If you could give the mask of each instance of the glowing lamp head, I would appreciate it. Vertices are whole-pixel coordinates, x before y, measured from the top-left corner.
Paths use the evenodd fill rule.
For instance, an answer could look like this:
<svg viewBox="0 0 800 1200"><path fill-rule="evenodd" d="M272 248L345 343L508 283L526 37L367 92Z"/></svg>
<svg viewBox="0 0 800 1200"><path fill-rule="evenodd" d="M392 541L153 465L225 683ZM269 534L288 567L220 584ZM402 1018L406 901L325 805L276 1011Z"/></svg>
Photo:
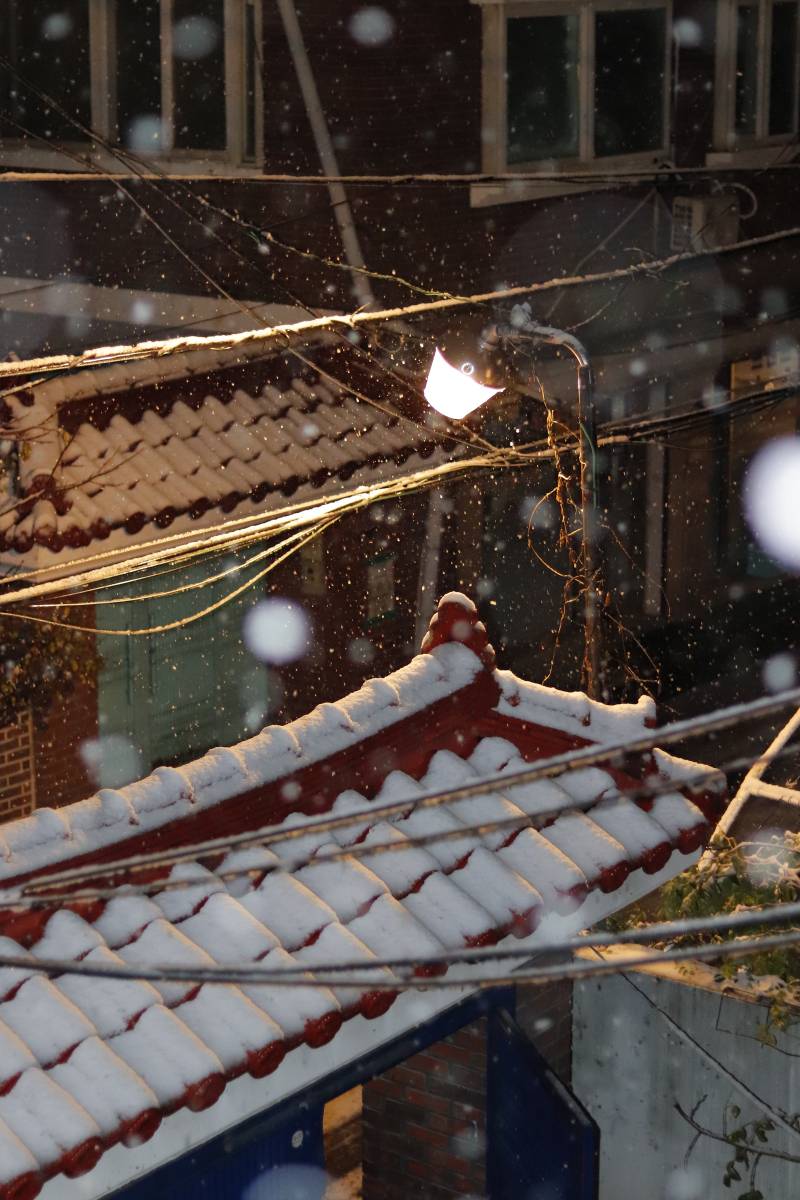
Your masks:
<svg viewBox="0 0 800 1200"><path fill-rule="evenodd" d="M432 407L447 418L462 420L504 389L483 385L473 378L474 366L470 363L464 363L460 369L452 366L437 348L430 368L424 391L425 398Z"/></svg>

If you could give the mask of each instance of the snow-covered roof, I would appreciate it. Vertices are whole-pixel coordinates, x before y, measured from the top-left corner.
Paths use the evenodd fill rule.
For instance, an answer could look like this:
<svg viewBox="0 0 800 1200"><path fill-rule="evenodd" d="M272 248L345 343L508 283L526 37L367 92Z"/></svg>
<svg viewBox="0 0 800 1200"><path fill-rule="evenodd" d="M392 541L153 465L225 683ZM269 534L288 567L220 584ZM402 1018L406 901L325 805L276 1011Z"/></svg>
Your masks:
<svg viewBox="0 0 800 1200"><path fill-rule="evenodd" d="M318 354L321 371L301 367L278 354L242 362L244 355L180 356L180 361L121 364L50 381L7 398L8 426L20 441L19 485L23 501L0 514L0 549L24 555L36 544L57 553L65 547L80 548L120 530L132 537L148 525L163 530L183 515L198 523L209 510L243 513L286 503L286 497L305 498L364 483L389 464L409 471L437 462L443 453L431 431L356 398L347 385L353 354L347 346L324 346L304 351L305 358Z"/></svg>
<svg viewBox="0 0 800 1200"><path fill-rule="evenodd" d="M324 964L410 956L419 976L443 971L442 953L536 936L545 921L567 917L576 929L599 918L596 897L609 896L603 913L631 900L627 882L639 876L638 895L686 867L718 814L720 777L664 754L643 756L636 770L674 780L677 789L691 768L695 790L670 790L648 800L625 797L636 776L597 765L435 806L413 806L418 796L520 771L529 762L580 746L624 741L654 724L652 704L607 706L494 671L494 656L471 602L453 593L442 601L420 655L402 669L300 719L178 768L160 768L146 779L57 811L45 810L3 827L0 868L6 888L49 873L58 864L96 864L282 824L287 836L266 844L205 853L198 861L150 869L147 896L130 888L143 876L115 872L113 896L0 914L0 954L30 954L30 967L0 971L0 1199L34 1197L43 1181L91 1171L106 1151L152 1138L169 1139L171 1113L207 1110L247 1075L263 1080L256 1102L263 1108L287 1093L285 1066L297 1056L296 1088L321 1047L331 1044L326 1069L370 1028L361 1017L395 1032L415 1025L421 1010L398 1001L396 1021L389 1011L402 990L332 988L315 983L314 971ZM277 970L297 964L309 972L302 987L101 980L64 973L49 980L36 970L37 957L102 964L208 966L258 963ZM324 833L308 823L321 814L353 818ZM370 817L370 807L406 801L402 810ZM181 1153L180 1135L161 1155Z"/></svg>

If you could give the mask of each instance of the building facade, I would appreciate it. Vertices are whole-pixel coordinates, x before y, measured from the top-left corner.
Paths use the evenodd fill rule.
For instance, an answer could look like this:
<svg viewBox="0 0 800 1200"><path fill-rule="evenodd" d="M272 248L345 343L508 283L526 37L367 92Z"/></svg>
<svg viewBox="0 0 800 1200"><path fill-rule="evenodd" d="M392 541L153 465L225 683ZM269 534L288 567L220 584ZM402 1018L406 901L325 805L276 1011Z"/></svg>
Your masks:
<svg viewBox="0 0 800 1200"><path fill-rule="evenodd" d="M433 7L410 2L393 11L349 5L332 17L328 5L210 0L188 7L177 0L48 3L12 8L4 20L6 106L0 160L7 169L56 171L56 176L4 179L3 320L5 349L25 355L94 342L253 326L278 314L420 300L419 288L460 295L608 270L686 253L687 261L620 280L550 290L534 298L535 316L580 331L596 368L598 424L618 436L596 455L609 644L617 658L611 692L621 697L644 681L671 703L690 708L704 703L706 681L721 679L729 697L760 676L753 664L795 644L796 583L760 552L742 517L742 479L747 462L766 439L797 432L798 242L791 238L730 251L730 245L793 226L798 104L797 4L787 0L565 4L448 0ZM440 586L475 585L498 648L541 679L549 666L561 603L560 587L528 550L528 517L554 482L552 468L506 472L445 497ZM419 391L435 344L473 337L498 308L418 319L384 341L377 378L400 367ZM570 424L575 379L543 355L535 361L548 398ZM489 425L498 444L518 440L521 406L512 400ZM564 637L556 679L577 683L575 638ZM521 402L541 436L545 419L537 386ZM386 178L321 185L319 174ZM371 577L378 590L388 569L375 560ZM465 176L435 183L426 174ZM457 528L447 508L467 515Z"/></svg>

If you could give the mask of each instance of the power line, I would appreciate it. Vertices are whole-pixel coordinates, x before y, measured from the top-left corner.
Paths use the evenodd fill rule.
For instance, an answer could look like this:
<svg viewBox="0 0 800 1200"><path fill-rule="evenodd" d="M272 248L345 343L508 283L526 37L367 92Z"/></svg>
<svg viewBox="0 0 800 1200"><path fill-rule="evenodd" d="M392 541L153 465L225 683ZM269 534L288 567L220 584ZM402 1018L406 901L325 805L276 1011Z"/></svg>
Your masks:
<svg viewBox="0 0 800 1200"><path fill-rule="evenodd" d="M433 486L452 470L515 469L534 462L554 459L558 449L537 442L524 447L491 448L491 458L464 459L413 475L397 478L384 485L380 496L364 499L359 489L338 494L337 500L350 499L354 502L334 511L327 501L315 509L311 501L306 520L300 517L273 524L275 517L259 528L240 530L240 521L226 522L209 530L224 528L228 532L198 543L184 540L191 534L168 535L145 545L179 543L177 558L169 550L136 558L131 556L100 569L0 594L0 601L23 603L41 595L79 591L102 581L145 571L165 562L174 563L241 548L302 525L301 531L200 583L185 583L155 595L172 595L204 588L219 578L240 572L267 556L274 561L244 583L212 603L165 625L118 629L103 628L20 611L0 610L0 616L82 632L97 632L120 637L149 636L186 626L219 609L258 582L345 513L375 502ZM619 432L597 438L598 447L615 447L650 441L662 441L666 431L689 429L729 412L753 412L797 394L795 386L740 398L732 396L711 413L706 410L632 419L627 425L628 433ZM65 603L39 603L38 608L83 607L82 600ZM144 597L125 597L98 602L102 604L117 604ZM121 551L112 551L85 559L117 557ZM569 451L572 439L564 438L558 450ZM285 512L301 512L304 506L286 506ZM51 573L53 568L41 568L29 574ZM626 428L626 422L616 422L614 428L620 431Z"/></svg>
<svg viewBox="0 0 800 1200"><path fill-rule="evenodd" d="M169 560L171 555L193 551L218 552L234 541L242 545L311 524L339 512L354 511L397 496L422 490L445 479L474 471L524 465L528 456L498 449L491 453L455 460L384 481L340 490L325 500L313 499L282 506L266 514L259 512L247 517L235 518L204 527L197 534L192 531L163 535L140 544L140 553L118 561L123 549L106 550L81 558L82 565L104 561L104 566L82 571L75 575L14 587L0 594L0 604L24 603L43 595L83 590L104 579L125 576ZM27 580L53 573L54 568L50 566L26 571L23 577Z"/></svg>
<svg viewBox="0 0 800 1200"><path fill-rule="evenodd" d="M647 800L678 791L675 779L649 779L645 784L590 800L573 799L530 814L492 820L477 824L459 824L458 828L433 831L427 834L405 835L403 841L368 844L360 841L327 850L322 857L314 851L289 860L215 872L216 878L224 884L250 876L262 879L268 875L291 875L305 867L352 859L369 859L454 840L463 840L492 833L533 828L538 832L563 813L583 812L589 814L607 800ZM81 888L61 893L50 890L59 881L57 876L40 877L25 883L20 891L12 890L3 900L4 888L0 884L0 911L24 911L53 908L59 904L104 901L120 896L150 896L205 885L209 879L204 875L161 880L142 885L128 883L114 886ZM724 775L751 767L754 761L750 755L726 761L712 770ZM683 777L678 782L685 789L708 781L709 767ZM201 855L192 853L190 846L186 854L177 851L162 864L172 866L185 862L195 865ZM773 763L796 752L794 746L769 755L769 762ZM224 847L230 849L265 845L256 832L252 842ZM115 874L112 864L92 872L92 877Z"/></svg>
<svg viewBox="0 0 800 1200"><path fill-rule="evenodd" d="M800 169L800 163L795 161L754 166L735 164L722 164L711 167L696 166L674 167L666 165L653 168L618 170L612 172L588 171L528 171L489 173L458 173L412 172L396 174L295 174L241 170L222 175L159 171L155 169L151 160L133 154L125 148L115 147L113 153L117 157L143 163L145 177L206 184L211 180L219 180L285 186L328 186L332 183L369 186L410 185L518 184L522 182L547 185L557 182L613 183L619 181L636 181L647 182L688 177L701 178L729 174L762 174L773 171L791 171ZM75 182L98 181L98 172L31 170L20 171L0 169L0 183ZM136 171L104 172L101 177L112 182L142 177Z"/></svg>
<svg viewBox="0 0 800 1200"><path fill-rule="evenodd" d="M607 958L600 961L574 960L570 963L499 973L453 978L406 973L408 967L397 967L400 974L390 979L384 975L370 976L369 971L391 970L392 959L362 961L354 965L367 975L347 976L335 963L325 967L314 965L271 968L257 964L200 966L128 964L110 964L96 961L37 958L30 955L0 955L0 968L47 976L78 975L94 978L168 983L258 985L289 987L323 987L394 991L407 987L427 989L482 988L572 980L617 973L667 962L720 960L741 958L770 949L780 949L800 942L800 929L787 932L719 943L652 951L626 959L621 964ZM500 947L482 949L465 947L456 965L467 965L484 957L497 960L507 957ZM409 961L413 970L446 964L448 953L444 948L441 952ZM520 952L527 958L559 952L560 943L539 943ZM576 948L591 947L591 938L580 938Z"/></svg>
<svg viewBox="0 0 800 1200"><path fill-rule="evenodd" d="M535 462L552 460L555 452L544 439L522 446L494 447L489 454L460 459L376 485L365 485L336 493L330 501L311 500L283 506L265 517L263 513L229 520L204 527L202 539L194 538L191 532L164 534L139 544L140 553L120 559L123 549L108 550L83 557L82 564L115 560L106 566L37 584L26 584L0 594L0 603L25 603L43 595L83 590L108 579L120 579L135 572L147 570L165 561L172 562L175 553L197 556L247 545L320 518L352 500L355 509L401 493L422 490L441 482L450 475L477 470L516 469ZM739 410L750 411L761 405L777 403L797 395L796 385L739 398L733 396L712 410L702 409L672 413L665 408L662 415L642 414L604 425L597 441L599 447L610 447L661 440L662 434L671 429L690 428L696 422L709 421L722 414ZM53 573L54 567L43 567L24 572L26 580ZM561 438L558 450L570 450L572 439Z"/></svg>
<svg viewBox="0 0 800 1200"><path fill-rule="evenodd" d="M361 311L332 315L232 334L181 337L85 350L76 354L63 354L0 364L0 379L43 372L73 370L107 363L137 361L203 349L227 350L326 329L353 330L361 326L436 312L447 312L513 298L538 294L556 289L596 284L664 272L678 265L699 262L711 257L732 254L800 236L800 226L794 226L719 247L679 253L660 259L649 259L627 266L591 274L557 277L544 281L465 296L439 299L375 311Z"/></svg>
<svg viewBox="0 0 800 1200"><path fill-rule="evenodd" d="M247 258L166 191L155 186L154 177L169 183L167 175L145 171L148 163L139 156L116 146L97 131L77 118L50 95L40 89L16 70L9 60L0 56L0 60L19 82L43 103L59 112L70 124L95 141L108 153L122 163L133 164L142 169L132 171L132 177L154 188L158 196L177 208L182 215L199 224L205 234L209 234L248 267L263 275L256 263ZM399 276L370 270L364 264L354 265L321 256L284 242L269 231L243 221L235 214L203 197L197 197L184 185L178 184L200 205L215 212L251 233L255 231L261 237L282 249L331 268L340 269L361 278L373 278L401 285L422 295L444 297L452 294L433 289L427 289ZM255 315L251 306L240 303L199 265L123 184L118 176L117 185L122 192L165 239L210 285L247 315ZM59 145L57 150L75 161L87 161L84 157ZM343 188L339 188L344 197L329 206L336 214L341 204L348 205ZM47 140L26 130L15 121L7 117L16 128L42 142ZM98 177L107 178L107 173L98 166L94 172ZM365 299L373 303L374 299L370 291ZM348 241L348 232L344 229L343 236Z"/></svg>
<svg viewBox="0 0 800 1200"><path fill-rule="evenodd" d="M233 836L211 839L174 850L156 851L116 860L110 864L90 864L53 873L25 884L26 889L52 887L58 884L69 884L88 878L143 870L153 866L192 861L197 858L249 845L268 845L275 842L286 842L317 833L326 833L367 820L371 824L393 817L405 816L419 808L437 807L461 800L512 789L516 786L556 777L570 771L601 764L624 767L630 756L742 723L746 720L771 714L790 704L800 703L800 687L774 696L732 706L670 724L648 734L617 743L595 744L547 758L524 770L495 775L450 789L429 791L394 802L373 805L336 816L311 817L298 826L272 825ZM699 782L708 782L718 771L709 767L699 773ZM670 780L665 791L675 791L687 783L683 778ZM562 811L581 808L582 803L571 799ZM597 800L587 803L591 808Z"/></svg>
<svg viewBox="0 0 800 1200"><path fill-rule="evenodd" d="M153 595L171 595L184 591L193 586L204 587L228 574L244 570L266 557L273 559L253 575L215 600L196 611L162 624L135 628L95 627L27 613L0 611L0 616L76 631L100 633L104 636L129 638L163 633L183 628L217 611L257 584L289 558L323 533L342 517L339 513L304 531L288 536L282 541L255 555L244 564L238 564L195 585L190 584Z"/></svg>

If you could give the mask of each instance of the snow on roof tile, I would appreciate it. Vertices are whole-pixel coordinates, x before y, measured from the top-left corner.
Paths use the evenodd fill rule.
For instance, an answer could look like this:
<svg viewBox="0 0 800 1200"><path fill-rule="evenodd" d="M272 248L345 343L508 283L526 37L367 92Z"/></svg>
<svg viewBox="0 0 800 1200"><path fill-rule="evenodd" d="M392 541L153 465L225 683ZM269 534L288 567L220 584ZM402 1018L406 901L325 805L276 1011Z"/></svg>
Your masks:
<svg viewBox="0 0 800 1200"><path fill-rule="evenodd" d="M79 1174L95 1165L101 1153L100 1128L84 1107L52 1078L39 1068L31 1068L22 1074L12 1090L0 1098L0 1118L26 1147L40 1168L63 1163L67 1174Z"/></svg>
<svg viewBox="0 0 800 1200"><path fill-rule="evenodd" d="M278 939L281 944L291 951L309 943L329 924L337 921L337 913L298 880L289 875L276 873L267 875L258 887L244 896L240 902L250 913L264 924Z"/></svg>
<svg viewBox="0 0 800 1200"><path fill-rule="evenodd" d="M410 893L403 902L405 908L448 949L452 949L489 944L495 940L496 922L485 908L443 873L437 872L428 876L418 892Z"/></svg>
<svg viewBox="0 0 800 1200"><path fill-rule="evenodd" d="M501 861L515 870L542 894L546 909L561 913L573 911L588 889L588 882L582 870L572 858L563 852L552 842L530 827L522 831L512 843L497 852Z"/></svg>
<svg viewBox="0 0 800 1200"><path fill-rule="evenodd" d="M279 1025L237 987L219 984L201 986L197 995L179 1007L177 1014L183 1023L206 1045L217 1055L226 1072L234 1076L246 1068L258 1077L259 1069L253 1070L254 1060L274 1068L283 1057L283 1032Z"/></svg>
<svg viewBox="0 0 800 1200"><path fill-rule="evenodd" d="M377 853L371 856L362 856L361 863L384 881L393 895L401 897L418 887L430 873L439 869L438 861L423 847L417 847L410 840L407 834L388 822L382 821L370 827L362 843L367 846L379 846L399 843L403 845L403 853Z"/></svg>
<svg viewBox="0 0 800 1200"><path fill-rule="evenodd" d="M366 944L376 956L387 957L430 959L442 951L443 945L424 922L416 918L407 905L386 894L378 899L368 912L349 923L351 932Z"/></svg>
<svg viewBox="0 0 800 1200"><path fill-rule="evenodd" d="M218 963L229 963L257 961L280 944L276 936L231 895L224 891L210 897L200 912L181 922L179 927L182 933L205 951Z"/></svg>
<svg viewBox="0 0 800 1200"><path fill-rule="evenodd" d="M157 1097L137 1073L112 1051L100 1037L90 1036L81 1043L66 1062L56 1064L48 1071L49 1077L88 1112L106 1138L116 1136L120 1127L125 1128L142 1114L159 1112Z"/></svg>
<svg viewBox="0 0 800 1200"><path fill-rule="evenodd" d="M8 1185L14 1189L15 1194L26 1196L36 1196L36 1186L40 1171L40 1163L24 1143L0 1117L0 1183Z"/></svg>
<svg viewBox="0 0 800 1200"><path fill-rule="evenodd" d="M0 1019L0 1062L2 1066L0 1070L0 1090L7 1090L13 1081L25 1070L40 1065L33 1051L17 1033Z"/></svg>
<svg viewBox="0 0 800 1200"><path fill-rule="evenodd" d="M290 1046L304 1040L309 1044L323 1044L336 1034L341 1023L341 1008L331 990L315 985L313 976L310 972L307 976L308 986L295 986L289 989L267 983L247 985L242 988L243 993L271 1017L282 1030L286 1044ZM262 961L265 970L276 971L298 968L298 960L282 948L276 946Z"/></svg>
<svg viewBox="0 0 800 1200"><path fill-rule="evenodd" d="M109 1039L109 1047L126 1062L154 1092L161 1108L168 1110L184 1104L197 1111L214 1102L221 1093L224 1081L222 1064L216 1054L174 1013L162 1005L155 1004L144 1012L133 1028Z"/></svg>
<svg viewBox="0 0 800 1200"><path fill-rule="evenodd" d="M0 1004L0 1020L28 1045L42 1066L50 1066L86 1038L95 1033L93 1025L79 1008L69 1001L53 982L41 976L34 976L24 983L13 998Z"/></svg>
<svg viewBox="0 0 800 1200"><path fill-rule="evenodd" d="M326 862L321 847L319 860L295 872L295 877L334 910L339 921L346 924L360 913L365 912L378 897L387 891L386 884L370 870L355 858L345 858Z"/></svg>
<svg viewBox="0 0 800 1200"><path fill-rule="evenodd" d="M220 503L228 511L243 503L282 504L300 488L304 497L319 489L335 492L346 478L355 485L372 481L376 471L397 471L408 459L413 470L420 452L442 459L434 434L409 419L375 409L348 393L345 384L328 389L291 376L285 358L261 356L256 364L207 357L197 364L185 357L154 370L152 363L135 364L132 370L102 369L71 377L68 394L50 381L34 391L9 398L12 421L22 439L29 434L19 472L23 501L0 527L0 547L25 555L35 542L56 552L106 538L116 528L133 535L150 523L164 529L180 515L195 520ZM333 374L347 374L352 353L342 349L331 365L330 348L320 347ZM242 368L248 373L239 387L236 382ZM70 436L65 450L61 432Z"/></svg>
<svg viewBox="0 0 800 1200"><path fill-rule="evenodd" d="M527 683L491 669L492 650L470 602L453 594L443 600L422 654L401 670L283 728L273 728L180 768L161 768L139 783L7 826L0 876L18 887L26 875L70 859L100 864L140 850L179 847L220 832L250 832L265 824L281 831L281 840L164 867L148 875L151 898L132 890L143 877L116 869L117 894L93 907L36 912L14 940L15 914L0 911L0 954L29 957L30 968L0 968L0 1200L8 1200L21 1179L32 1197L40 1181L61 1170L73 1174L91 1168L104 1146L151 1137L162 1118L181 1106L197 1111L214 1103L230 1078L269 1075L297 1045L322 1046L357 1012L373 1020L388 1009L402 983L389 968L375 976L390 987L321 986L314 975L330 963L408 957L419 975L442 973L444 952L529 935L548 914L576 913L591 890L614 891L630 871L661 869L675 850L695 849L710 832L704 803L676 790L649 801L624 794L635 779L595 767L515 787L512 774L540 756L543 731L562 748L639 736L652 715L650 705L611 707ZM266 971L303 970L296 986L86 978L67 971L50 980L35 971L38 956L105 965L262 965ZM508 787L446 804L414 806L424 794L498 775L508 775ZM660 754L642 762L642 772L681 784L692 765ZM304 829L310 815L326 812L355 818L332 831ZM388 774L362 773L363 762L397 764ZM470 828L510 817L515 823L501 832ZM391 815L369 809L396 802L402 807ZM553 813L572 801L587 809ZM719 780L710 773L703 787L711 792ZM543 730L533 716L553 718ZM305 787L314 801L304 813Z"/></svg>
<svg viewBox="0 0 800 1200"><path fill-rule="evenodd" d="M377 955L345 925L332 924L325 928L316 942L299 950L295 956L297 962L308 967L312 972L315 965L324 965L336 961L368 964L376 961ZM345 1015L353 1015L360 1010L366 1017L374 1017L387 1010L394 998L394 993L390 992L348 987L333 987L331 990ZM384 969L370 976L376 980L392 981L395 977L389 969Z"/></svg>
<svg viewBox="0 0 800 1200"><path fill-rule="evenodd" d="M531 884L484 846L479 846L470 856L466 864L454 872L451 877L467 895L479 895L481 903L491 914L497 927L504 931L529 933L537 924L544 907L541 895Z"/></svg>
<svg viewBox="0 0 800 1200"><path fill-rule="evenodd" d="M610 835L624 844L630 854L639 853L636 863L651 873L662 865L669 856L670 842L661 826L635 803L621 796L604 800L592 808L592 821Z"/></svg>
<svg viewBox="0 0 800 1200"><path fill-rule="evenodd" d="M696 838L697 823L696 818L697 806L682 794L677 792L669 792L654 797L650 815L663 829L668 838L681 847L686 846L684 853L701 843Z"/></svg>
<svg viewBox="0 0 800 1200"><path fill-rule="evenodd" d="M0 967L0 1002L13 996L24 981L35 974L35 964L30 967L32 968L8 967ZM9 937L0 936L0 955L28 959L32 964L36 963L34 957L25 948Z"/></svg>
<svg viewBox="0 0 800 1200"><path fill-rule="evenodd" d="M204 967L213 965L213 959L177 927L162 918L158 918L146 926L140 937L120 948L117 953L127 964L144 966L156 963L171 963L188 967ZM192 983L178 982L155 982L154 986L168 1006L177 1005L196 989Z"/></svg>
<svg viewBox="0 0 800 1200"><path fill-rule="evenodd" d="M89 1018L100 1037L107 1039L132 1027L143 1012L160 1002L160 996L152 984L143 981L65 974L59 977L59 990ZM106 947L99 947L85 957L84 962L111 966L123 964L123 959Z"/></svg>
<svg viewBox="0 0 800 1200"><path fill-rule="evenodd" d="M580 812L568 812L558 817L556 821L543 830L543 836L557 848L567 855L584 873L590 886L600 886L601 890L612 890L622 884L630 869L630 854L624 843L620 843L586 815ZM609 882L605 876L605 872L614 872Z"/></svg>

